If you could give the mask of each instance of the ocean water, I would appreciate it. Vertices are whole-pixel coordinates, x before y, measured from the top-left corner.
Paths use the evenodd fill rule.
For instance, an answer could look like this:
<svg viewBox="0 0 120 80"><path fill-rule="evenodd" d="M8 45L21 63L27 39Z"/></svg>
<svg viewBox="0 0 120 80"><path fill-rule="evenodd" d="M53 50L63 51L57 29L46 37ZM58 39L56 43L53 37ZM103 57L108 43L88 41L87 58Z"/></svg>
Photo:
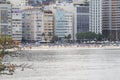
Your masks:
<svg viewBox="0 0 120 80"><path fill-rule="evenodd" d="M82 50L76 49L68 49L66 50L50 50L30 51L26 51L17 57L5 56L4 62L11 63L18 65L19 65L29 66L29 68L25 67L23 72L22 69L23 68L16 68L16 69L13 75L0 75L0 80L120 80L120 50L118 49L80 49Z"/></svg>

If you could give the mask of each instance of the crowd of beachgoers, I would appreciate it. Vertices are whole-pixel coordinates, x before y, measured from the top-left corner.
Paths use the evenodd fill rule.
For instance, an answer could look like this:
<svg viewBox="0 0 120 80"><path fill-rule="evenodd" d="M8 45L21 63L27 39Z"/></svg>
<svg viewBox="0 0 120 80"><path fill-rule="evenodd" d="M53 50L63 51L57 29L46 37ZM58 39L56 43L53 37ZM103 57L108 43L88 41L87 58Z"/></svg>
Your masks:
<svg viewBox="0 0 120 80"><path fill-rule="evenodd" d="M65 49L101 49L110 48L108 49L116 48L120 48L120 44L108 44L110 43L106 44L99 44L93 43L95 44L91 44L79 43L81 44L77 43L71 44L70 43L64 44L54 44L48 43L42 44L29 43L25 43L20 45L18 45L20 46L16 48L16 47L11 49L7 49L11 51L18 50L19 47L19 50L50 50Z"/></svg>
<svg viewBox="0 0 120 80"><path fill-rule="evenodd" d="M34 44L35 45L31 44L24 44L20 46L22 47L21 48L24 50L29 49L33 50L46 49L78 49L82 48L80 49L89 48L120 48L120 45L108 44L110 45L106 44L38 44L40 45L36 44L38 45Z"/></svg>

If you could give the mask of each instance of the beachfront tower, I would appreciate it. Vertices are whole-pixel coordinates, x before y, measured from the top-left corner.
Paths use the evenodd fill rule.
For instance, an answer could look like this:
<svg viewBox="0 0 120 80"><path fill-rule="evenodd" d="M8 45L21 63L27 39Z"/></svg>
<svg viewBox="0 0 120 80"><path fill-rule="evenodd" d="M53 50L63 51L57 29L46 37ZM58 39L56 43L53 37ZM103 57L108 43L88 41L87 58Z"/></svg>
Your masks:
<svg viewBox="0 0 120 80"><path fill-rule="evenodd" d="M102 31L104 36L109 40L120 40L120 0L103 0L102 5L103 9L102 7L103 10L102 15L103 20L102 21L103 25L102 23L103 28Z"/></svg>

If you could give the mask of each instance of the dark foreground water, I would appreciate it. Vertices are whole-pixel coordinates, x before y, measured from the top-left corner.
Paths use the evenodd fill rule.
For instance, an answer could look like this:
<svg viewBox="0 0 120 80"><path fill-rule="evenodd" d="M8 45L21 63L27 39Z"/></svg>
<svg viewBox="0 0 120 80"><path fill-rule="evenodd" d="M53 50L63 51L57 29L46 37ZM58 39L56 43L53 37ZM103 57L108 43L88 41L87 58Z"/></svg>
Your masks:
<svg viewBox="0 0 120 80"><path fill-rule="evenodd" d="M31 66L31 70L30 68L25 68L22 72L20 68L15 71L14 75L11 76L5 75L0 76L0 80L120 80L120 50L118 49L95 49L89 50L91 49L86 49L84 50L55 50L31 51L27 51L23 54L22 55L17 57L13 57L7 56L7 59L3 61L8 62L10 62L16 64L20 64L27 65Z"/></svg>

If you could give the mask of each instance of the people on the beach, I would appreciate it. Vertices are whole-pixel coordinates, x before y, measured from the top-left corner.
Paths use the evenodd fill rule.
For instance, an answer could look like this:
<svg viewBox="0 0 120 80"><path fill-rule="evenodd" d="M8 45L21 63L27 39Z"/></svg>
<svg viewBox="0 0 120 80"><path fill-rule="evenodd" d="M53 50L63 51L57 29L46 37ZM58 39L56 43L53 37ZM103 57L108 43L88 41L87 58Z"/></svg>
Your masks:
<svg viewBox="0 0 120 80"><path fill-rule="evenodd" d="M13 74L14 70L15 72L15 68L14 64L10 64L9 67L9 73L12 74Z"/></svg>

